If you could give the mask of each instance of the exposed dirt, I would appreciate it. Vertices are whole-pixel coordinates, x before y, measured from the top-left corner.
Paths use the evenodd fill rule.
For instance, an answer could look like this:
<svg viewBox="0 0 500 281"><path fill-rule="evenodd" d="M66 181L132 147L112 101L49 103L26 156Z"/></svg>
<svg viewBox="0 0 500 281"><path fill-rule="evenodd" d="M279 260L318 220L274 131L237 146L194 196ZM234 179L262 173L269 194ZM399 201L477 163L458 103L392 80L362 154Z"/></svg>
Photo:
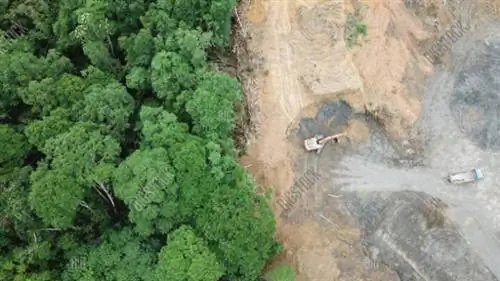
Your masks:
<svg viewBox="0 0 500 281"><path fill-rule="evenodd" d="M407 9L402 1L367 1L368 8L366 12L365 19L369 28L368 36L361 46L354 49L354 61L359 71L363 81L365 90L358 95L353 95L348 99L354 107L364 107L371 112L383 114L385 128L394 137L407 138L406 129L414 124L420 113L420 102L415 94L410 93L405 78L411 77L417 85L422 85L423 74L430 70L428 62L424 61L422 56L416 56L417 50L415 43L429 38L430 34L424 30L423 23Z"/></svg>
<svg viewBox="0 0 500 281"><path fill-rule="evenodd" d="M365 1L364 19L368 27L368 36L360 39L360 45L348 50L344 38L346 14L362 8L361 3L341 0L250 0L240 5L239 13L250 52L249 67L254 70L244 83L256 127L255 133L248 146L248 155L240 159L260 184L273 189L275 200L287 192L295 179L299 178L307 168L314 167L319 171L334 169L336 149L344 150L353 148L342 144L333 150L330 146L320 159L311 154L305 154L302 145L303 138L318 132L304 130L300 140L294 136L302 117L316 118L312 122L324 122L327 128L332 120L315 115L323 104L341 99L348 103L356 117L334 130L347 130L352 144L375 142L372 146L364 146L374 159L377 148L386 145L382 139L372 137L373 131L360 115L369 111L392 139L405 140L415 136L412 126L418 121L422 110L421 100L424 90L424 79L433 67L422 55L427 42L443 32L459 14L471 14L460 1L424 0L377 0ZM330 174L299 202L291 218L285 219L278 216L278 235L285 247L285 252L274 262L293 264L298 271L298 281L347 280L399 280L398 276L386 267L368 262L363 252L359 231L339 208L329 207L338 195L327 193L331 188ZM381 159L394 152L394 157L401 157L395 149L383 148ZM402 142L403 151L414 153ZM276 214L280 214L281 208L274 202ZM492 12L491 3L483 11ZM470 109L471 116L478 113Z"/></svg>
<svg viewBox="0 0 500 281"><path fill-rule="evenodd" d="M249 145L248 156L242 158L242 163L251 165L250 170L260 183L273 188L276 199L282 196L292 185L297 152L302 152L301 147L289 141L289 135L303 115L310 115L326 100L340 94L359 91L361 87L361 82L352 61L344 58L350 56L343 44L343 23L345 19L343 3L330 1L305 2L301 1L252 1L246 15L245 26L252 38L249 42L249 49L255 51L254 55L262 57L265 62L254 71L256 88L253 102L259 113L254 120L257 124L255 142ZM341 273L336 267L336 261L330 258L331 253L341 249L333 236L324 235L329 230L314 223L298 224L284 224L278 217L278 235L285 247L285 252L276 262L296 265L299 280L330 280ZM325 19L325 11L334 11ZM322 20L311 25L310 20ZM345 236L350 237L348 229ZM327 93L328 97L320 96Z"/></svg>

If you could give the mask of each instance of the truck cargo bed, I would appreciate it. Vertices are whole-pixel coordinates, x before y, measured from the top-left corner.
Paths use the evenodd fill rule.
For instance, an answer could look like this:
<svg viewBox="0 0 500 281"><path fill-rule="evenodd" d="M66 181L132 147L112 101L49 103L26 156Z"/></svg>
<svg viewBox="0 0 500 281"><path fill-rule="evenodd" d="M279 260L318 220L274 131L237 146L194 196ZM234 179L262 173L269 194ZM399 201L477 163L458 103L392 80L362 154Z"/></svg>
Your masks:
<svg viewBox="0 0 500 281"><path fill-rule="evenodd" d="M482 171L479 169L473 169L471 170L462 172L454 173L449 174L448 179L449 182L455 184L460 184L474 182L481 180L483 177Z"/></svg>

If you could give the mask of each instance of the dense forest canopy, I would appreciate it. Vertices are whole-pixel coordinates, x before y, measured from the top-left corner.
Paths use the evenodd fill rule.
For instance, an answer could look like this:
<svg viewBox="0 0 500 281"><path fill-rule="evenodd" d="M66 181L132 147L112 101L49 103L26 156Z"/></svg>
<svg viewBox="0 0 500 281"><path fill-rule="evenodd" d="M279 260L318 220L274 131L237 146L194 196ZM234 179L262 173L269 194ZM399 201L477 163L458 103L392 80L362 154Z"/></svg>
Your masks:
<svg viewBox="0 0 500 281"><path fill-rule="evenodd" d="M228 49L234 0L0 0L1 28L5 36L0 36L0 163L0 281L45 281L52 280L75 281L197 281L230 280L253 281L258 279L267 261L281 251L281 247L275 239L275 221L266 198L257 193L255 183L237 162L234 143L231 136L235 125L235 106L243 100L240 85L235 78L214 68L208 60L210 51Z"/></svg>

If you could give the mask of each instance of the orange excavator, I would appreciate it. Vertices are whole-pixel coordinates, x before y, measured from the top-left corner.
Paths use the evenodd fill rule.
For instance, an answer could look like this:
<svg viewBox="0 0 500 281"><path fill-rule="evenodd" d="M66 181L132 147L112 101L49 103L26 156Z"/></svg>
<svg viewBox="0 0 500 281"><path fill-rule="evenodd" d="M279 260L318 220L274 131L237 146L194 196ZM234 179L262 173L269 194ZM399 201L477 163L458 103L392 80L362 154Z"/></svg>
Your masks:
<svg viewBox="0 0 500 281"><path fill-rule="evenodd" d="M338 138L347 136L348 135L344 132L324 137L324 136L320 134L316 135L311 138L307 139L304 141L304 145L307 151L311 151L316 150L317 154L320 154L322 150L327 142L333 140L337 143L338 143Z"/></svg>

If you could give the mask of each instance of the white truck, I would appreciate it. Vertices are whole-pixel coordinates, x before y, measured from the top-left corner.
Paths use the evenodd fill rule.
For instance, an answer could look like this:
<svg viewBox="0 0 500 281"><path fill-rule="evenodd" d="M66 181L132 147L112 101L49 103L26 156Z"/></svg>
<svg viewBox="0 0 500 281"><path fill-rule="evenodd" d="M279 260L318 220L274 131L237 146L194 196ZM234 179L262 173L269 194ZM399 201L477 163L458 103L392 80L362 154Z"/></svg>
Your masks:
<svg viewBox="0 0 500 281"><path fill-rule="evenodd" d="M472 182L476 182L483 179L484 177L482 172L480 168L476 168L471 170L456 173L452 173L448 175L448 182L452 183L453 184L463 184Z"/></svg>

